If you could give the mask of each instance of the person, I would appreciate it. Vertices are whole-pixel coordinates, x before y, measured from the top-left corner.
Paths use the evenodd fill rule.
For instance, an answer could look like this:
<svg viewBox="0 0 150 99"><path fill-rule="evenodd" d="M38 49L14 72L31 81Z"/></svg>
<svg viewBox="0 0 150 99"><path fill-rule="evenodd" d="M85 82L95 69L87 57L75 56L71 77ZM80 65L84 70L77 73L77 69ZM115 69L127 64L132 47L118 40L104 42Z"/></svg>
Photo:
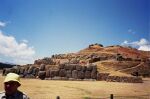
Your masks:
<svg viewBox="0 0 150 99"><path fill-rule="evenodd" d="M18 90L18 87L22 86L21 85L20 78L18 74L12 73L8 73L6 76L5 80L4 81L4 89L5 91L4 92L0 92L0 99L29 99L29 97L25 94L22 92Z"/></svg>

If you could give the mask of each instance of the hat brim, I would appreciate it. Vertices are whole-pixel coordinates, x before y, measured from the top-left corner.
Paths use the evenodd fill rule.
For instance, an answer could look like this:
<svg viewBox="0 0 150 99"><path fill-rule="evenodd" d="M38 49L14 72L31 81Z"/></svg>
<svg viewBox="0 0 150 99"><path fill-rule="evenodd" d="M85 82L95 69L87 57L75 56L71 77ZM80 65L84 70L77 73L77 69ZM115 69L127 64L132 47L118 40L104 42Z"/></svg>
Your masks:
<svg viewBox="0 0 150 99"><path fill-rule="evenodd" d="M20 87L21 83L17 80L11 79L6 79L5 78L4 83L12 81L17 82L19 85Z"/></svg>

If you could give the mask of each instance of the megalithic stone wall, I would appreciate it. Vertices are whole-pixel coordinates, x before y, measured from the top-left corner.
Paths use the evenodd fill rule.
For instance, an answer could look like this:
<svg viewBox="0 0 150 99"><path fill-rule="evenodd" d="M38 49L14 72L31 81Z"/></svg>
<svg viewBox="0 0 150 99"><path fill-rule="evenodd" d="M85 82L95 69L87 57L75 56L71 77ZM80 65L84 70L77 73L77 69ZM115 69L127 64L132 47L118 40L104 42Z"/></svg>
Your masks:
<svg viewBox="0 0 150 99"><path fill-rule="evenodd" d="M140 83L142 82L142 79L139 77L125 77L113 76L109 76L109 73L101 73L97 71L97 66L92 64L87 65L83 66L82 66L78 64L60 64L59 66L55 66L55 68L52 68L51 65L48 65L42 64L38 67L34 66L35 65L30 65L22 67L18 67L6 69L3 71L3 75L5 75L9 73L10 72L18 73L21 77L28 78L38 78L42 80L46 79L57 80L89 80L87 79L92 80L90 79L101 81L112 81L117 82Z"/></svg>

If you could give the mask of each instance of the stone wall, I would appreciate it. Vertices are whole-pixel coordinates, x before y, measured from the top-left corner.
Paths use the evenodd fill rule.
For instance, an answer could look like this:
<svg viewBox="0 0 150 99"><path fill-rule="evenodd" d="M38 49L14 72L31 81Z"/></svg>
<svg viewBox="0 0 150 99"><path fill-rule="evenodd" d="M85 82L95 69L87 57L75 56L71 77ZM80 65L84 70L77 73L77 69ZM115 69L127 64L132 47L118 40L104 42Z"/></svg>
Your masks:
<svg viewBox="0 0 150 99"><path fill-rule="evenodd" d="M85 80L90 80L105 81L118 82L135 83L142 83L142 79L138 77L125 77L113 76L109 76L109 73L99 73L97 70L97 66L92 64L88 65L82 66L78 64L61 64L57 66L52 65L48 65L42 64L38 67L37 67L33 65L28 65L23 67L17 66L16 66L12 68L7 68L3 70L3 75L5 75L10 72L13 72L19 74L21 77L26 78L38 78L42 80L46 79L47 80L76 80L80 81Z"/></svg>

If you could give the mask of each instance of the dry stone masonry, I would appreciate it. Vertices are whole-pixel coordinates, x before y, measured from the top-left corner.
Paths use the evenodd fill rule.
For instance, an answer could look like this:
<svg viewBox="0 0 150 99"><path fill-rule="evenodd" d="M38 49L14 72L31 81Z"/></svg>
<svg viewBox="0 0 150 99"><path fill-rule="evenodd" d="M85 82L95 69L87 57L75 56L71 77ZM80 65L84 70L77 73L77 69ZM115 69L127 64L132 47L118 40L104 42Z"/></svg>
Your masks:
<svg viewBox="0 0 150 99"><path fill-rule="evenodd" d="M101 73L97 71L97 66L92 64L87 65L83 66L78 64L61 64L58 66L54 68L50 67L52 66L50 65L41 64L39 67L33 66L35 65L20 66L16 66L12 68L7 68L3 70L3 75L5 75L10 72L13 72L18 74L23 78L38 78L42 80L72 80L70 81L75 80L79 81L88 80L92 80L113 82L117 82L134 83L142 83L142 78L138 77L127 77L113 76L109 76L109 73Z"/></svg>

